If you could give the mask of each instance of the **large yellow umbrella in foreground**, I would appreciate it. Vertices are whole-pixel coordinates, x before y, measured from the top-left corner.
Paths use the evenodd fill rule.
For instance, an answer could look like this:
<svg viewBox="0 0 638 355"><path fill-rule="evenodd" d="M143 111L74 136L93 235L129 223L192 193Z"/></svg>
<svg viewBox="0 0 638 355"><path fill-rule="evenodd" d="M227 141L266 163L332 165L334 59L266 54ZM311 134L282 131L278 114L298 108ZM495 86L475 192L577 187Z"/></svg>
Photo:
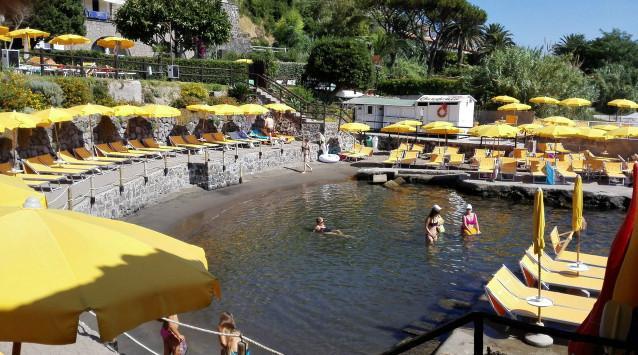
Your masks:
<svg viewBox="0 0 638 355"><path fill-rule="evenodd" d="M492 101L500 103L517 103L521 102L517 99L516 98L505 95L501 95L499 96L498 96L491 98L491 102Z"/></svg>
<svg viewBox="0 0 638 355"><path fill-rule="evenodd" d="M278 112L285 112L289 111L294 113L295 111L296 113L295 109L285 104L277 103L274 103L270 104L264 105L265 107L275 111Z"/></svg>
<svg viewBox="0 0 638 355"><path fill-rule="evenodd" d="M32 198L26 201L24 208L0 208L0 224L4 230L0 237L0 259L6 267L0 268L0 341L29 342L48 344L66 344L75 343L80 313L90 310L96 312L101 341L109 341L118 335L145 322L169 315L200 309L210 305L213 295L220 297L219 282L207 271L207 263L204 251L200 248L148 229L120 221L95 217L71 211L40 208L38 202Z"/></svg>
<svg viewBox="0 0 638 355"><path fill-rule="evenodd" d="M32 196L38 199L40 205L46 207L47 205L46 198L44 194L37 192L24 183L20 178L0 174L0 189L2 192L0 195L0 207L21 207L27 198Z"/></svg>
<svg viewBox="0 0 638 355"><path fill-rule="evenodd" d="M638 127L630 126L624 126L607 132L607 137L610 138L638 138Z"/></svg>
<svg viewBox="0 0 638 355"><path fill-rule="evenodd" d="M340 126L340 131L355 133L360 132L366 132L370 130L372 128L368 125L363 123L355 122L349 122L351 123L346 123Z"/></svg>
<svg viewBox="0 0 638 355"><path fill-rule="evenodd" d="M556 99L551 97L542 96L540 97L535 97L529 100L529 102L537 104L559 104L560 101Z"/></svg>
<svg viewBox="0 0 638 355"><path fill-rule="evenodd" d="M245 104L238 107L243 113L245 115L260 115L265 114L269 112L269 110L263 106L256 104Z"/></svg>
<svg viewBox="0 0 638 355"><path fill-rule="evenodd" d="M23 28L25 29L20 29L9 32L6 35L11 38L21 38L23 41L23 48L26 50L30 50L30 40L33 39L43 37L48 37L50 33L39 30L28 28Z"/></svg>
<svg viewBox="0 0 638 355"><path fill-rule="evenodd" d="M166 105L150 104L140 107L140 115L144 117L151 118L166 118L177 117L181 116L181 110Z"/></svg>
<svg viewBox="0 0 638 355"><path fill-rule="evenodd" d="M546 124L558 125L567 126L574 126L576 125L574 121L568 118L561 116L552 116L544 118L540 121L542 121Z"/></svg>
<svg viewBox="0 0 638 355"><path fill-rule="evenodd" d="M0 35L6 35L9 31L9 27L4 26L0 26Z"/></svg>
<svg viewBox="0 0 638 355"><path fill-rule="evenodd" d="M0 41L6 42L10 42L12 40L11 38L4 35L0 35Z"/></svg>

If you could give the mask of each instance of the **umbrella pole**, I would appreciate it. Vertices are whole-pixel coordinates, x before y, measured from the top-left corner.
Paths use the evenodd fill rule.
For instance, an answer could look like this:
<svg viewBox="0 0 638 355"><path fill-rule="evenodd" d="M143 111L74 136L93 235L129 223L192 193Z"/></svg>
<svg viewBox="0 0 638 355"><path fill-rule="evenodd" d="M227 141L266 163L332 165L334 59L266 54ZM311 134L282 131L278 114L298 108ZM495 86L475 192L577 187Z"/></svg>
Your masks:
<svg viewBox="0 0 638 355"><path fill-rule="evenodd" d="M541 262L542 250L538 255L538 300L542 299L541 298L541 271L542 273L541 266ZM538 307L538 323L541 323L541 307Z"/></svg>
<svg viewBox="0 0 638 355"><path fill-rule="evenodd" d="M21 347L22 343L20 342L13 342L12 349L12 355L20 355L21 351Z"/></svg>

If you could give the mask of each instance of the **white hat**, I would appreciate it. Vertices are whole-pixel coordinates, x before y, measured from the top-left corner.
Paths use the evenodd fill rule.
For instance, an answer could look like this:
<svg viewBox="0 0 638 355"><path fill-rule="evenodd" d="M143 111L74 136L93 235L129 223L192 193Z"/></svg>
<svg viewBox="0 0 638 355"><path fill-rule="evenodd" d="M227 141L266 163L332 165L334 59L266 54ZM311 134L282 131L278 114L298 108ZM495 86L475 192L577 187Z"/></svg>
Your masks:
<svg viewBox="0 0 638 355"><path fill-rule="evenodd" d="M468 210L472 210L472 205L471 204L467 204L466 209Z"/></svg>
<svg viewBox="0 0 638 355"><path fill-rule="evenodd" d="M437 211L437 212L441 211L442 208L437 204L436 204L432 206L433 210Z"/></svg>

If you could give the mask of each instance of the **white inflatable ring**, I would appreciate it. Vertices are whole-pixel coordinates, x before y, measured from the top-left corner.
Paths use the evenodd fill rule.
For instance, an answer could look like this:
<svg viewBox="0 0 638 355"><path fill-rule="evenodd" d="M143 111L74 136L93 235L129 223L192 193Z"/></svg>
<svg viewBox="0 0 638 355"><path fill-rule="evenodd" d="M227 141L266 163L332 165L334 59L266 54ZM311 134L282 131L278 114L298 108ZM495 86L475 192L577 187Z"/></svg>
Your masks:
<svg viewBox="0 0 638 355"><path fill-rule="evenodd" d="M340 161L340 159L339 155L333 154L321 154L318 159L320 162L327 163L335 163L339 161Z"/></svg>

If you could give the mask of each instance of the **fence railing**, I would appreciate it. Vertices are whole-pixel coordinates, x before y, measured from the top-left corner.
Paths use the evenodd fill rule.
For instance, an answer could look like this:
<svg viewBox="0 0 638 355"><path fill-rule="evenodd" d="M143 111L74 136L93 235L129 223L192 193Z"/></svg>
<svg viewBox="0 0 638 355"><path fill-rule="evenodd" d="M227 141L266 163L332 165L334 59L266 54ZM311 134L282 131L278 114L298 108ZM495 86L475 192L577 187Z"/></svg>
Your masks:
<svg viewBox="0 0 638 355"><path fill-rule="evenodd" d="M56 51L36 51L26 52L20 51L18 58L8 65L5 61L0 61L0 69L8 69L15 70L28 74L97 77L118 78L128 78L162 80L171 79L189 82L216 83L230 85L240 82L248 82L248 71L235 69L205 66L178 65L179 75L173 78L169 77L169 66L171 62L160 57L155 61L150 61L146 58L116 56L108 57L98 56L94 57L77 55Z"/></svg>
<svg viewBox="0 0 638 355"><path fill-rule="evenodd" d="M439 337L467 324L472 323L474 327L473 338L474 341L473 350L474 355L483 355L483 340L484 326L486 322L507 326L512 329L533 333L545 334L553 337L580 342L618 349L638 351L638 343L628 342L606 338L581 334L564 330L542 326L498 316L494 314L483 312L472 312L434 329L427 333L400 344L382 353L384 355L392 355L401 354L420 345Z"/></svg>

